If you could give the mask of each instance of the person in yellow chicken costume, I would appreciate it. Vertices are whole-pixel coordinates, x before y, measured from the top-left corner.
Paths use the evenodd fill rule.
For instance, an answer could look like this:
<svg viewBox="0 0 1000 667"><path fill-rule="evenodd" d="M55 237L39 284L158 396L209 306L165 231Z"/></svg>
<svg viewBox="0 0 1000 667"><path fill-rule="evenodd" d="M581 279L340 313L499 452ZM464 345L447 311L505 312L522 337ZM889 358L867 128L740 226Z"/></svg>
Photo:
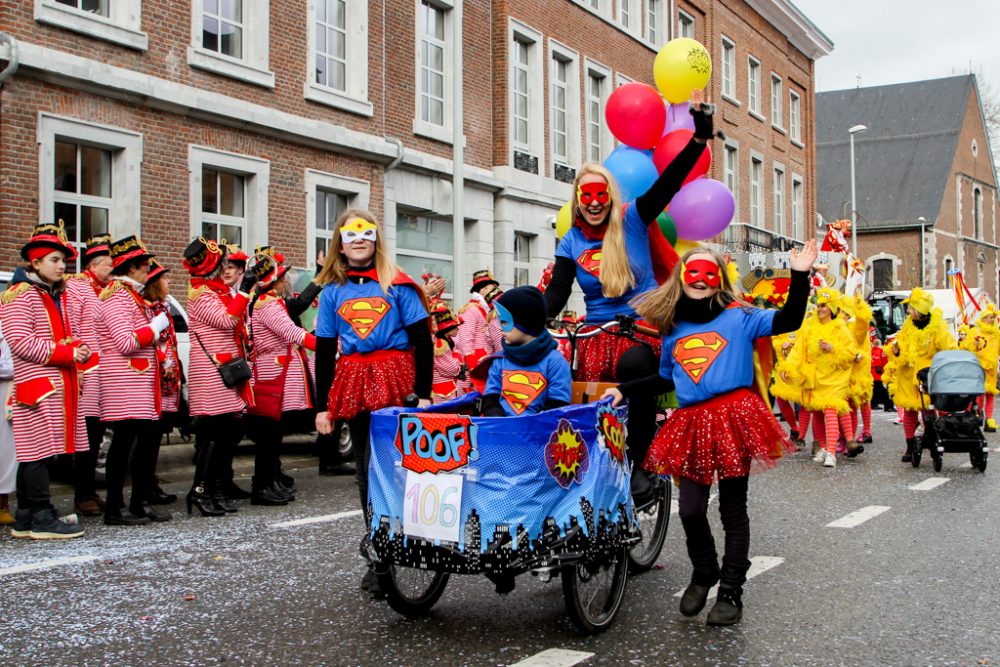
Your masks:
<svg viewBox="0 0 1000 667"><path fill-rule="evenodd" d="M872 310L859 291L852 297L842 297L843 309L851 315L848 324L856 350L855 361L851 369L850 388L850 396L852 423L852 437L857 434L858 416L860 410L862 431L857 443L871 443L871 402L874 386L874 379L871 372L872 346L869 330L872 317ZM862 452L864 447L858 447Z"/></svg>
<svg viewBox="0 0 1000 667"><path fill-rule="evenodd" d="M956 349L957 345L939 309L934 308L933 295L918 287L912 290L910 297L902 301L907 307L908 316L895 341L888 349L887 373L889 377L887 388L895 404L903 410L903 423L907 449L902 458L902 462L910 462L917 443L915 435L919 411L928 411L931 404L929 396L920 392L917 374L922 369L929 368L934 355L939 351Z"/></svg>
<svg viewBox="0 0 1000 667"><path fill-rule="evenodd" d="M993 418L995 397L998 393L997 381L998 367L1000 360L1000 328L997 323L997 317L1000 312L994 304L988 304L979 317L976 326L971 328L966 341L973 341L969 347L962 347L975 352L986 374L985 391L985 396L980 399L980 406L983 410L985 421L985 432L995 432L998 426Z"/></svg>

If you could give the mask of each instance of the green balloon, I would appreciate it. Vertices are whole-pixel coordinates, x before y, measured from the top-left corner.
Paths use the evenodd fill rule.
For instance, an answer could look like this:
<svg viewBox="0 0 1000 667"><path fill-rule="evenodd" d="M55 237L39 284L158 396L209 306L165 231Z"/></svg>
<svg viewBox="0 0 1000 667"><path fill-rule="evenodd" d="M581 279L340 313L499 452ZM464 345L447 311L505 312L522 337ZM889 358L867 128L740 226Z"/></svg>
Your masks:
<svg viewBox="0 0 1000 667"><path fill-rule="evenodd" d="M664 211L657 216L656 221L663 235L672 246L677 244L677 232L675 224L668 212Z"/></svg>

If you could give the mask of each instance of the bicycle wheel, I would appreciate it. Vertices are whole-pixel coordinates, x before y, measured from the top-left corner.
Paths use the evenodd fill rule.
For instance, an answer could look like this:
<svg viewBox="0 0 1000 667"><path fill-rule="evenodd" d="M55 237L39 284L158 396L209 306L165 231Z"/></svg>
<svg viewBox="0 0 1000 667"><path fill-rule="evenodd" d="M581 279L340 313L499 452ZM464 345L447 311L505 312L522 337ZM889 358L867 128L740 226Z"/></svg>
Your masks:
<svg viewBox="0 0 1000 667"><path fill-rule="evenodd" d="M654 501L643 507L634 509L635 518L642 537L641 541L629 550L628 557L630 571L634 574L642 573L652 568L658 558L663 546L668 528L672 501L671 484L665 480L659 479Z"/></svg>
<svg viewBox="0 0 1000 667"><path fill-rule="evenodd" d="M450 573L390 565L386 571L377 574L380 586L390 607L399 613L409 617L423 617L441 597L450 577Z"/></svg>
<svg viewBox="0 0 1000 667"><path fill-rule="evenodd" d="M606 630L613 622L623 599L628 576L628 560L626 546L601 563L581 563L564 567L561 574L564 597L568 614L576 627L583 635L593 635Z"/></svg>

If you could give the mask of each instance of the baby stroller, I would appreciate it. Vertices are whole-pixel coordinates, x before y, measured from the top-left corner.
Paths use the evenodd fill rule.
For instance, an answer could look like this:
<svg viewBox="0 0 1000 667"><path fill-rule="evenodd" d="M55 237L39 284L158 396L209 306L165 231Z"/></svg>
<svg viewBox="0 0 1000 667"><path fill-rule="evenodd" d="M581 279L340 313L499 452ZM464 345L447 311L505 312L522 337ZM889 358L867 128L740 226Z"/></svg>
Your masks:
<svg viewBox="0 0 1000 667"><path fill-rule="evenodd" d="M974 353L962 350L941 351L934 355L930 369L923 369L918 374L923 392L930 395L934 407L933 416L928 418L924 426L924 434L912 457L913 468L919 467L923 448L928 449L932 458L934 471L941 471L943 453L968 453L972 466L982 472L986 469L989 448L981 430L983 416L975 400L985 392L985 373Z"/></svg>

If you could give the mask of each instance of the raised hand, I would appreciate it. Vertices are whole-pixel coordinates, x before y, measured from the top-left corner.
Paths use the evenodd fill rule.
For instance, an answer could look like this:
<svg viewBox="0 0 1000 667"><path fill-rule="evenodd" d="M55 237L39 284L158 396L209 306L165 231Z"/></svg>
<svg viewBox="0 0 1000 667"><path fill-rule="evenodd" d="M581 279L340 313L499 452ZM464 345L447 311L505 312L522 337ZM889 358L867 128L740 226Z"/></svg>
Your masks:
<svg viewBox="0 0 1000 667"><path fill-rule="evenodd" d="M818 256L818 247L815 238L810 238L801 250L792 249L790 255L790 265L791 269L799 271L810 271Z"/></svg>

